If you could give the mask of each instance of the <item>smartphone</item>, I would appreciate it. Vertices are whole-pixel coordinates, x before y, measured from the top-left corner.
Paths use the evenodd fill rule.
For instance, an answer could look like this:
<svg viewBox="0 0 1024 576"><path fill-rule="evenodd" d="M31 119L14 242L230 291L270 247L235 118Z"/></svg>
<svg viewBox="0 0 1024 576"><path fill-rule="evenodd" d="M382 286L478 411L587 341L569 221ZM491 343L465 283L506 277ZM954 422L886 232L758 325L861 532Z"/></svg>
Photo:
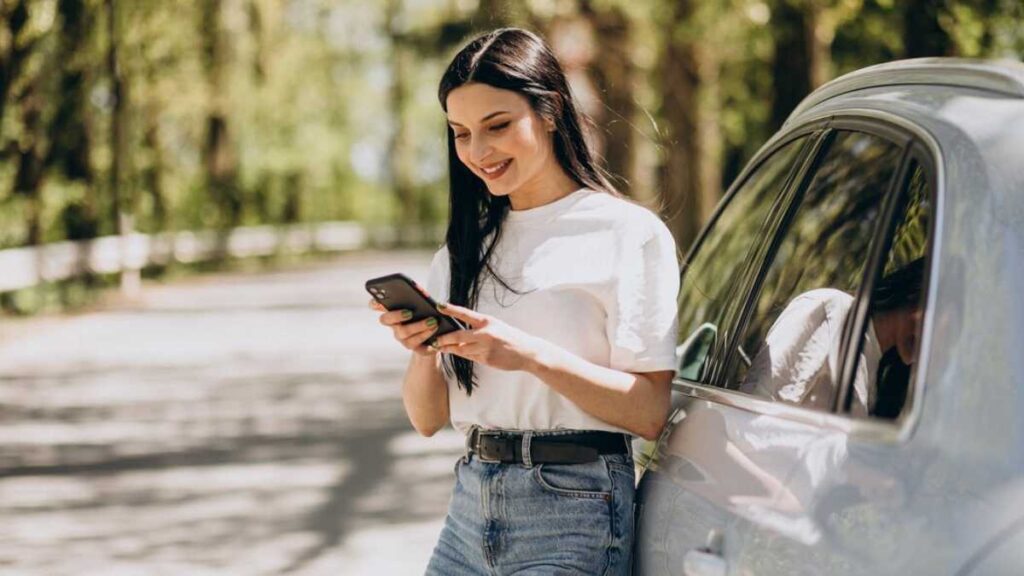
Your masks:
<svg viewBox="0 0 1024 576"><path fill-rule="evenodd" d="M466 328L458 320L443 314L437 309L437 304L422 287L405 275L397 273L368 280L365 284L366 289L374 299L390 311L397 310L410 310L414 316L402 324L412 323L431 317L438 318L438 329L425 344L431 344L438 336Z"/></svg>

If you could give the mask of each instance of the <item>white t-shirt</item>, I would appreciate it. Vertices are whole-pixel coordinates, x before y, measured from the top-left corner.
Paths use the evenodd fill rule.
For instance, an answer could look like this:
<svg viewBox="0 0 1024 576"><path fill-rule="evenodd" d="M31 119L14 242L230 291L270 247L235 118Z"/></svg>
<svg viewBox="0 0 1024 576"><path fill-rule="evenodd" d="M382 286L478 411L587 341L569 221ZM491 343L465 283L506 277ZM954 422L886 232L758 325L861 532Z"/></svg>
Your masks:
<svg viewBox="0 0 1024 576"><path fill-rule="evenodd" d="M795 404L829 410L839 381L839 355L844 322L854 301L854 297L837 289L823 288L809 291L798 296L789 303L769 330L765 343L755 357L741 391ZM876 376L882 354L873 323L869 323L854 382L855 398L852 407L853 414L865 416L876 401Z"/></svg>
<svg viewBox="0 0 1024 576"><path fill-rule="evenodd" d="M508 291L487 274L482 283L476 310L559 346L595 364L629 372L675 370L676 310L679 276L674 239L656 215L645 208L609 194L582 189L548 204L528 210L509 211L490 262L501 278L521 294ZM448 378L450 414L454 427L465 434L473 424L489 429L526 430L582 429L627 432L591 416L536 377L524 371L501 371L478 363L473 367L477 384L469 397L453 378ZM439 301L448 301L450 268L448 248L442 247L434 256L426 289Z"/></svg>

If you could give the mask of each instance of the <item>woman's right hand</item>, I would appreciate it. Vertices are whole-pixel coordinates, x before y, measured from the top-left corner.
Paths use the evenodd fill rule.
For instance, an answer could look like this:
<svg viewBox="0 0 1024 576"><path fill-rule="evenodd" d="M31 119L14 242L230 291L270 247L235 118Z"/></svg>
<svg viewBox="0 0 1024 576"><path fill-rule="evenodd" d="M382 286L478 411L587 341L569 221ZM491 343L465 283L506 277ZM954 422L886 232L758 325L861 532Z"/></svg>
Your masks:
<svg viewBox="0 0 1024 576"><path fill-rule="evenodd" d="M413 312L405 310L389 311L376 301L371 299L369 304L371 309L381 313L379 321L382 325L390 327L396 340L406 348L415 353L422 356L432 356L436 354L436 350L424 344L436 331L438 326L436 318L430 318L410 324L404 324Z"/></svg>

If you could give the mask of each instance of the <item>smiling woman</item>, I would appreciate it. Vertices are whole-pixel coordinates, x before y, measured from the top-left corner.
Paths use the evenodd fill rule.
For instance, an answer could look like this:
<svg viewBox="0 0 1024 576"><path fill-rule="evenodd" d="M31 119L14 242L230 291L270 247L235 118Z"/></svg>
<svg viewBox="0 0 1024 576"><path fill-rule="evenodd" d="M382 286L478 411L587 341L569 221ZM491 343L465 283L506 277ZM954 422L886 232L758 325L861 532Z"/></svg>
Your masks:
<svg viewBox="0 0 1024 576"><path fill-rule="evenodd" d="M427 290L443 303L441 310L469 327L431 339L439 323L433 318L411 323L400 309L382 313L380 322L393 329L395 338L414 353L403 382L403 401L413 427L428 437L450 421L467 439L467 455L456 463L456 483L444 528L426 573L432 574L550 573L627 574L632 546L634 478L630 436L657 438L668 408L669 384L674 369L678 270L674 240L658 216L616 194L583 138L580 118L561 67L541 38L521 29L501 29L476 39L457 54L440 82L439 97L449 125L450 219L445 245L434 255Z"/></svg>
<svg viewBox="0 0 1024 576"><path fill-rule="evenodd" d="M493 87L485 84L471 83L452 90L447 99L449 125L452 130L458 160L486 182L489 192L496 196L508 196L512 209L521 210L541 205L567 191L575 190L578 186L565 173L554 159L551 134L554 130L554 121L541 118L532 108L528 100L518 93ZM460 119L464 113L470 119Z"/></svg>

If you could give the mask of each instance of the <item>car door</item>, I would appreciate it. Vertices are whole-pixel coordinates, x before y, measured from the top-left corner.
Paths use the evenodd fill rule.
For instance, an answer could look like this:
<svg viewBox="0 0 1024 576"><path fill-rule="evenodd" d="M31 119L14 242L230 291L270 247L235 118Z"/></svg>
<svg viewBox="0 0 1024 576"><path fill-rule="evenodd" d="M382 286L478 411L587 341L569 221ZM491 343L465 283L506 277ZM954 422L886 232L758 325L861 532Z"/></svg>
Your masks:
<svg viewBox="0 0 1024 576"><path fill-rule="evenodd" d="M712 402L695 402L676 384L673 393L673 414L661 441L641 446L636 457L645 472L638 491L637 574L680 574L686 551L703 547L710 533L723 538L728 545L739 541L741 528L729 503L723 501L730 492L746 492L752 499L772 497L779 472L760 470L772 460L752 451L755 463L737 462L718 456L727 451L723 444L730 436L724 428L746 428L748 415L740 411L723 411ZM684 266L680 299L680 379L709 384L727 356L724 344L731 337L733 324L738 320L750 275L749 267L785 204L788 189L799 179L822 134L814 128L795 133L767 147L767 151L754 161L724 201L688 257Z"/></svg>
<svg viewBox="0 0 1024 576"><path fill-rule="evenodd" d="M914 434L924 381L914 378L913 367L918 364L914 346L889 345L875 364L863 350L874 340L893 343L897 332L888 324L895 317L914 318L901 337L920 341L925 307L935 189L931 160L922 147L913 146L901 170L896 189L884 212L880 233L871 249L856 306L848 320L844 368L836 401L837 415L830 423L802 430L801 457L787 483L787 498L774 501L767 513L786 529L752 529L736 562L742 574L939 574L949 571L962 537L944 515L956 509L949 504L971 496L959 493L955 479L964 474L926 434ZM857 410L857 373L874 375L874 397L867 410ZM773 421L775 417L766 416L766 425L790 425Z"/></svg>
<svg viewBox="0 0 1024 576"><path fill-rule="evenodd" d="M776 573L772 559L771 537L810 544L817 538L813 528L791 514L802 496L794 493L790 477L805 460L806 450L820 439L823 426L834 424L848 330L864 279L873 241L881 232L882 213L906 154L907 139L901 134L872 123L834 121L809 148L808 160L767 213L746 253L738 257L719 247L715 238L743 237L744 218L725 218L734 208L742 211L743 187L730 199L692 258L693 265L684 273L680 307L681 367L674 385L673 414L660 441L648 450L650 457L640 483L637 561L638 574L673 574ZM800 354L792 347L808 347L814 353ZM732 275L717 270L739 270ZM724 275L722 286L713 283Z"/></svg>

